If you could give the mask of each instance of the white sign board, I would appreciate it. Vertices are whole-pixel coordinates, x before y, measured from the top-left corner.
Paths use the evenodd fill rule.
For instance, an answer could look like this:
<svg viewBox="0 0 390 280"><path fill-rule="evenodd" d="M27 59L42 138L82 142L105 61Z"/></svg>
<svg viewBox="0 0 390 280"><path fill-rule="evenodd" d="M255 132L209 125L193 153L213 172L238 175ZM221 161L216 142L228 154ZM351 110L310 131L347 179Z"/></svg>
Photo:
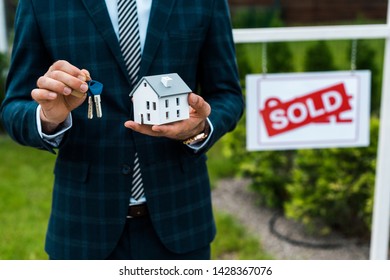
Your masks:
<svg viewBox="0 0 390 280"><path fill-rule="evenodd" d="M260 150L281 150L311 148L349 147L369 146L370 96L370 88L371 74L369 70L355 71L317 72L305 73L247 75L246 80L247 112L247 149L251 151Z"/></svg>

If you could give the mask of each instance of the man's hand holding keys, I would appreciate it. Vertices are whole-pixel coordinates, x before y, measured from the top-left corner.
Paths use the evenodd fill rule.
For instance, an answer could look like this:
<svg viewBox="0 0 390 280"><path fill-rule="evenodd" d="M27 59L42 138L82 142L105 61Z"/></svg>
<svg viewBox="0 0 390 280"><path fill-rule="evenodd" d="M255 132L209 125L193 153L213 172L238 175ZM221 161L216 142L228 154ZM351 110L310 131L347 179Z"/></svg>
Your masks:
<svg viewBox="0 0 390 280"><path fill-rule="evenodd" d="M44 75L37 80L37 88L31 91L31 95L33 99L41 105L40 117L42 122L42 128L45 133L52 133L61 123L65 121L71 111L78 107L85 101L88 88L87 81L91 80L89 72L84 69L79 69L68 62L63 60L55 62Z"/></svg>

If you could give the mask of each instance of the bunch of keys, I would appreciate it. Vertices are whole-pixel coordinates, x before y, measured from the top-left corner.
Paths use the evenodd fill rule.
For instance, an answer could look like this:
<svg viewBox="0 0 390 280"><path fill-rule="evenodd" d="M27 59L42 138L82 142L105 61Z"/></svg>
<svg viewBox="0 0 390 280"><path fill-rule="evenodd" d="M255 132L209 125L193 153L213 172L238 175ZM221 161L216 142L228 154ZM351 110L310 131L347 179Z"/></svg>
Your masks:
<svg viewBox="0 0 390 280"><path fill-rule="evenodd" d="M94 80L91 80L87 82L89 88L87 92L88 98L88 119L93 119L93 103L95 103L96 115L99 118L103 117L102 116L101 101L100 93L101 95L103 88L103 84Z"/></svg>

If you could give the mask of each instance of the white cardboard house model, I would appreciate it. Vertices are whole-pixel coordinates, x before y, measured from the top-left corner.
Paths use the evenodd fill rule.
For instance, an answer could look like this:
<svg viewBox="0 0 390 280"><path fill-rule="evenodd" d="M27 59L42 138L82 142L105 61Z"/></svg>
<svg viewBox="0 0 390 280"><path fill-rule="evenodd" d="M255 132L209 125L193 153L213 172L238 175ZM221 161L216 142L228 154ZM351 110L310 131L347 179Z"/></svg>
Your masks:
<svg viewBox="0 0 390 280"><path fill-rule="evenodd" d="M188 94L192 91L181 78L178 74L174 73L168 74L143 77L134 88L130 95L133 99L134 117L134 121L141 124L158 125L186 119L189 119L189 113Z"/></svg>

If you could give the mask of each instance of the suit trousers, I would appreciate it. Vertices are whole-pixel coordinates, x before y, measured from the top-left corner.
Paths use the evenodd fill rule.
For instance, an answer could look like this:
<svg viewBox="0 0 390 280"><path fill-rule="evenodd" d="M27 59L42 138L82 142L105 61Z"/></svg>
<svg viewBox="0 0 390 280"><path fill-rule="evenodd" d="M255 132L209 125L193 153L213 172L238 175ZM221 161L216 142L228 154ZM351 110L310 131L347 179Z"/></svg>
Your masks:
<svg viewBox="0 0 390 280"><path fill-rule="evenodd" d="M127 219L126 225L120 238L115 248L107 259L110 260L210 260L210 245L192 252L184 254L177 254L169 250L162 244L155 231L149 216L148 215L143 217Z"/></svg>

